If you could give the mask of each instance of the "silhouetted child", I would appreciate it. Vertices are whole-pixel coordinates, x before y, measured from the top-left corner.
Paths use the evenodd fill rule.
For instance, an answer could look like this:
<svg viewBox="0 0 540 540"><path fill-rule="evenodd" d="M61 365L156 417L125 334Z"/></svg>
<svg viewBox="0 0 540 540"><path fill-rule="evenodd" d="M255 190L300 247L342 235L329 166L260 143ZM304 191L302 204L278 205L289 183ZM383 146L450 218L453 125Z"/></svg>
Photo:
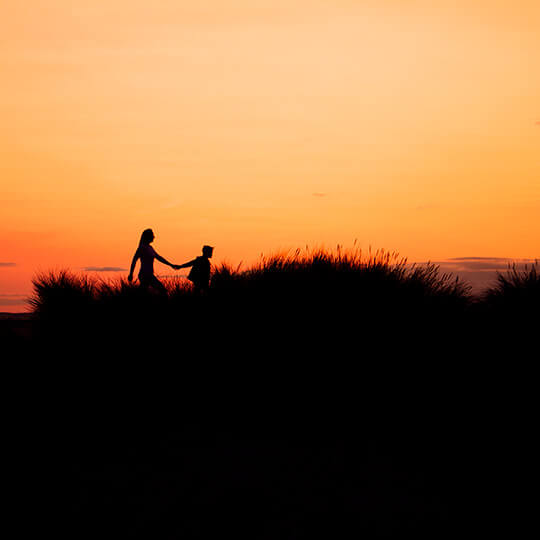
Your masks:
<svg viewBox="0 0 540 540"><path fill-rule="evenodd" d="M181 265L176 265L175 269L191 267L188 278L193 284L196 292L202 292L208 290L210 279L210 271L211 267L209 259L212 257L214 248L205 244L202 249L202 256L199 256L193 260Z"/></svg>

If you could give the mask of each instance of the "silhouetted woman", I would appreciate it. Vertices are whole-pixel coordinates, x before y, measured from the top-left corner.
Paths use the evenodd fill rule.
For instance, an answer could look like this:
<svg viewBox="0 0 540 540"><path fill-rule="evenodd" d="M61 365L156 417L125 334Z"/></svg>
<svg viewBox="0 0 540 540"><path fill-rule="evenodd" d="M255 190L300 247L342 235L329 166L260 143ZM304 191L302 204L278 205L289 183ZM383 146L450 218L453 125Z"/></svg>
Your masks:
<svg viewBox="0 0 540 540"><path fill-rule="evenodd" d="M155 237L152 229L145 229L142 234L139 245L132 260L130 271L128 277L128 281L131 282L133 278L133 274L136 263L140 258L139 284L143 288L153 287L161 293L166 294L166 288L157 278L154 274L153 264L155 259L171 267L175 266L159 255L150 244L152 243Z"/></svg>

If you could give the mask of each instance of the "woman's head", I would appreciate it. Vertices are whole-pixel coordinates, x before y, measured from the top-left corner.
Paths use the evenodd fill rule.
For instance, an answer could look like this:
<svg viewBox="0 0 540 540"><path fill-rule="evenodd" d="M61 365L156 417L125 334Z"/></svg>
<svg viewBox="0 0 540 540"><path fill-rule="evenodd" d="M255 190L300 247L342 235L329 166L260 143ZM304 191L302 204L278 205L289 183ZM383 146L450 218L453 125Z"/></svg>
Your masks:
<svg viewBox="0 0 540 540"><path fill-rule="evenodd" d="M141 244L147 245L151 243L154 239L155 237L153 231L149 228L144 230L141 236L140 243Z"/></svg>

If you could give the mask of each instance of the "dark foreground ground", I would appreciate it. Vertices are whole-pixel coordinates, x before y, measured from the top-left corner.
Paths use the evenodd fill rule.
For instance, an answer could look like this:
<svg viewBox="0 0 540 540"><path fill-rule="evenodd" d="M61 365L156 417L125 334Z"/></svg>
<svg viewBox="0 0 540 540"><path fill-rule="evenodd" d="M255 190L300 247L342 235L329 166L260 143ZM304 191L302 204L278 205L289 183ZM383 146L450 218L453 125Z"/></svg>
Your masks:
<svg viewBox="0 0 540 540"><path fill-rule="evenodd" d="M39 335L39 321L0 321L6 354L3 359L7 399L5 433L10 456L7 465L15 500L22 501L21 529L53 530L56 536L75 538L267 538L453 538L466 534L516 533L527 521L533 503L526 488L535 486L537 393L533 367L538 359L536 341L479 329L473 339L446 340L439 334L424 342L417 334L378 332L372 327L353 335L325 336L325 328L296 328L286 340L273 338L271 327L260 333L230 325L209 340L185 340L192 329L172 326L161 333L142 327L124 328L117 339L99 337L100 329L88 327L82 335L56 335L52 340Z"/></svg>

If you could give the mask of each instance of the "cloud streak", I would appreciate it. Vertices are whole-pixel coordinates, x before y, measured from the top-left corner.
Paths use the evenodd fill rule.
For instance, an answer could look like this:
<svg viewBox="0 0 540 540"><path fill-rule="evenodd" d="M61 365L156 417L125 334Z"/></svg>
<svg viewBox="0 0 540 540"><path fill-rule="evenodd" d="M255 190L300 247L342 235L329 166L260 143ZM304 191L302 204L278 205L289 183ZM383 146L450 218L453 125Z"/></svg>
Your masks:
<svg viewBox="0 0 540 540"><path fill-rule="evenodd" d="M110 266L88 266L83 268L84 271L93 272L118 272L127 271L127 269L126 268Z"/></svg>
<svg viewBox="0 0 540 540"><path fill-rule="evenodd" d="M0 305L5 306L15 306L26 305L28 296L20 294L0 294Z"/></svg>
<svg viewBox="0 0 540 540"><path fill-rule="evenodd" d="M514 265L518 268L527 264L532 264L536 261L533 259L516 259L496 257L462 257L458 258L454 258L436 264L443 264L447 266L466 271L468 270L481 271L497 271L506 270Z"/></svg>
<svg viewBox="0 0 540 540"><path fill-rule="evenodd" d="M535 263L536 259L516 259L500 257L460 257L439 261L429 261L433 264L439 266L440 272L457 276L471 285L474 293L479 292L494 283L497 277L497 273L504 273L515 265L518 270L522 269ZM416 263L419 264L427 264L425 263Z"/></svg>
<svg viewBox="0 0 540 540"><path fill-rule="evenodd" d="M16 266L16 263L12 262L0 262L0 267L12 267Z"/></svg>

